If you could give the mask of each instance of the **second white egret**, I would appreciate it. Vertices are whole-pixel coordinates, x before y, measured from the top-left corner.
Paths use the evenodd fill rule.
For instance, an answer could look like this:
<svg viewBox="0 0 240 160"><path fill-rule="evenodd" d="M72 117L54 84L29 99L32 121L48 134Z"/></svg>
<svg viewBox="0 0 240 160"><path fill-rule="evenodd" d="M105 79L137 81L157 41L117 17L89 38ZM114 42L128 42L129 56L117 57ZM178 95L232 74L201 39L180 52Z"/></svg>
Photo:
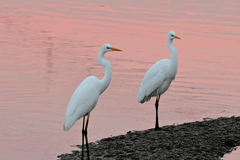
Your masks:
<svg viewBox="0 0 240 160"><path fill-rule="evenodd" d="M178 64L178 60L177 51L175 47L173 45L173 39L181 39L175 35L175 32L171 31L168 34L167 42L168 48L171 54L171 59L164 59L157 62L147 71L142 81L137 97L139 103L143 103L149 101L151 98L156 96L156 101L155 105L156 113L155 130L160 130L158 120L158 107L159 105L160 97L169 87L171 83L175 78L176 72L177 74Z"/></svg>

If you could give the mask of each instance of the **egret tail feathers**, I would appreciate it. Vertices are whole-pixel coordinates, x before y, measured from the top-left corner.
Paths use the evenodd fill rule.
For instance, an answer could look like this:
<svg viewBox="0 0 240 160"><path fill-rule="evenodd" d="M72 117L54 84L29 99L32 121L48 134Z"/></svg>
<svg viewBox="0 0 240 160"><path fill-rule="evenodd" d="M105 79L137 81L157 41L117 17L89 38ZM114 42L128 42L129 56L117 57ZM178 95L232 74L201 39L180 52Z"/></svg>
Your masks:
<svg viewBox="0 0 240 160"><path fill-rule="evenodd" d="M74 125L77 120L71 119L73 118L65 117L63 125L63 129L66 131L67 131Z"/></svg>

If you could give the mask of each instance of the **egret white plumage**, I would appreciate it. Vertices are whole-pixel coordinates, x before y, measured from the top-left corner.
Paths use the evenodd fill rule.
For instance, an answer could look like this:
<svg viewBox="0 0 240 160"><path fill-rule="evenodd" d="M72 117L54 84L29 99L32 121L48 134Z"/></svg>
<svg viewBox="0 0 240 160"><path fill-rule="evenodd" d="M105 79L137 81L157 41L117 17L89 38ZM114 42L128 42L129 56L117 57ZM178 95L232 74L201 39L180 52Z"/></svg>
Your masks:
<svg viewBox="0 0 240 160"><path fill-rule="evenodd" d="M70 100L66 111L66 115L63 124L63 128L66 132L67 131L74 125L76 121L83 117L82 139L82 158L83 160L84 140L84 135L86 140L87 154L89 160L88 140L87 139L87 130L89 119L90 113L95 107L98 101L99 97L106 89L109 85L112 77L112 70L111 65L109 61L104 59L104 55L106 52L115 51L122 51L119 49L115 48L108 44L106 44L101 47L98 57L98 60L99 64L105 68L105 74L102 80L100 80L96 77L94 76L90 76L83 80L82 82L77 88L73 94ZM85 128L84 129L85 121L85 116L87 116L87 119Z"/></svg>
<svg viewBox="0 0 240 160"><path fill-rule="evenodd" d="M175 78L175 76L177 72L178 64L178 60L177 51L175 47L173 45L173 39L181 39L175 35L175 32L171 31L168 34L167 42L168 48L171 54L171 59L164 59L157 62L147 71L142 81L137 97L139 103L143 103L149 101L151 98L156 96L156 104L155 102L156 115L155 130L160 130L158 120L158 109L160 98L160 97L169 87L171 83Z"/></svg>

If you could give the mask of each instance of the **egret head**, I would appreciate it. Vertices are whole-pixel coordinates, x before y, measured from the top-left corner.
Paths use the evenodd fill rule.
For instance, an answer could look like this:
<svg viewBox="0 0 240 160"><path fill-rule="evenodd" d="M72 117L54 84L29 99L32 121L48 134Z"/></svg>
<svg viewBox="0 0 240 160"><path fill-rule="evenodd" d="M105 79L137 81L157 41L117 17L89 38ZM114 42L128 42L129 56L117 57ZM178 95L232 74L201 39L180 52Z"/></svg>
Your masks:
<svg viewBox="0 0 240 160"><path fill-rule="evenodd" d="M104 44L101 49L104 53L112 51L122 51L122 50L115 48L108 44Z"/></svg>
<svg viewBox="0 0 240 160"><path fill-rule="evenodd" d="M168 35L168 39L172 40L176 38L177 39L181 39L177 36L176 35L174 31L170 31Z"/></svg>

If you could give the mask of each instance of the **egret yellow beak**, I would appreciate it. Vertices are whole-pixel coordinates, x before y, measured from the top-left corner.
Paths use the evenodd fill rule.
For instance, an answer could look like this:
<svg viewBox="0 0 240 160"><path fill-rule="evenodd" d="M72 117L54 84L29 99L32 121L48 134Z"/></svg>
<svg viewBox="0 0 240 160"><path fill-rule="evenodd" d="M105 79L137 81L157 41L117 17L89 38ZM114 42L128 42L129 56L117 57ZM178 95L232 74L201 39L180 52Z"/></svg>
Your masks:
<svg viewBox="0 0 240 160"><path fill-rule="evenodd" d="M122 50L112 47L110 47L111 50L116 51L122 51Z"/></svg>
<svg viewBox="0 0 240 160"><path fill-rule="evenodd" d="M172 36L176 38L176 39L180 39L178 36L174 35Z"/></svg>

